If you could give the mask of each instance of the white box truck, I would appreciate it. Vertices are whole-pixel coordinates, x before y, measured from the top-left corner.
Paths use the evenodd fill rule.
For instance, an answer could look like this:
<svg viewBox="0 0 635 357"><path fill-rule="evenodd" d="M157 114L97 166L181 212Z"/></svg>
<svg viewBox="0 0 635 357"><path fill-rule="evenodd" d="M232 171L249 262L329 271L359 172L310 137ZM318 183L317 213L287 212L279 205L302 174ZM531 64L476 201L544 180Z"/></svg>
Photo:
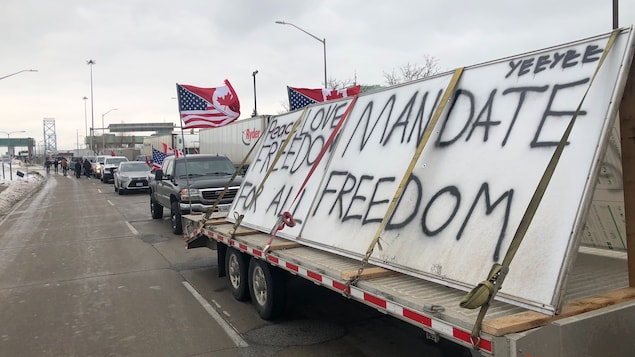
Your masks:
<svg viewBox="0 0 635 357"><path fill-rule="evenodd" d="M217 128L202 129L199 131L200 141L200 150L202 154L218 154L227 156L236 166L240 164L257 141L266 129L268 122L269 116L256 116L251 118L241 119L236 121L228 125ZM247 159L247 168L253 157L253 155Z"/></svg>
<svg viewBox="0 0 635 357"><path fill-rule="evenodd" d="M143 149L142 154L152 159L152 148L163 152L163 144L165 144L172 148L177 149L192 154L199 150L199 133L190 133L188 129L187 133L174 132L170 134L147 136L143 138Z"/></svg>

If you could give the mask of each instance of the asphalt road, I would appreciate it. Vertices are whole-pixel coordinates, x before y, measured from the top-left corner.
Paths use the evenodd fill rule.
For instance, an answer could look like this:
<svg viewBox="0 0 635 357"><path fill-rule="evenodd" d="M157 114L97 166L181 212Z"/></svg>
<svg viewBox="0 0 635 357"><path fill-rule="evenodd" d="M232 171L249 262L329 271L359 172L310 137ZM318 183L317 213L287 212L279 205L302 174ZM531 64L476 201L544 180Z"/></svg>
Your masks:
<svg viewBox="0 0 635 357"><path fill-rule="evenodd" d="M204 248L185 250L182 237L171 234L167 211L163 220L150 219L148 194L143 193L116 195L112 184L104 184L97 180L50 174L40 190L16 205L0 222L0 356L389 356L470 356L467 350L443 340L436 344L426 339L421 330L296 277L289 279L287 286L289 297L284 317L272 322L261 320L249 302L237 302L230 294L226 278L218 278L216 252Z"/></svg>

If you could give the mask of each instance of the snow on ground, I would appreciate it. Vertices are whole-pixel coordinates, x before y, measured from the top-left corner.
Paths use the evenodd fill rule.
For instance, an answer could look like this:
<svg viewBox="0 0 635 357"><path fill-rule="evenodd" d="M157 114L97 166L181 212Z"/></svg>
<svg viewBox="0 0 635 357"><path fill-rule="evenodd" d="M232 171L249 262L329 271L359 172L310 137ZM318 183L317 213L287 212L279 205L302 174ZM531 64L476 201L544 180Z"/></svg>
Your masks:
<svg viewBox="0 0 635 357"><path fill-rule="evenodd" d="M9 163L7 162L0 164L5 166L3 172L0 165L0 216L6 214L13 206L30 193L37 189L45 180L45 170L42 166L36 165L28 167L18 160L14 160L11 165L11 172L9 169ZM17 173L19 171L24 173L24 177L20 177Z"/></svg>

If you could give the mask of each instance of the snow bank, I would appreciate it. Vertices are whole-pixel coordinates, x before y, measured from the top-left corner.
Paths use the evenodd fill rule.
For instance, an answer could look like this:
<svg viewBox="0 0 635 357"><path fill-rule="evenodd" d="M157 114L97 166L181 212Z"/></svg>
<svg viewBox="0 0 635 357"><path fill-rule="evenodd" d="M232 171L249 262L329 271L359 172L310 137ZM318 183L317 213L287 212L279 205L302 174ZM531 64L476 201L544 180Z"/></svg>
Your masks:
<svg viewBox="0 0 635 357"><path fill-rule="evenodd" d="M10 175L8 162L4 164L4 179L2 179L2 173L0 170L0 216L5 214L18 202L39 187L45 180L45 177L42 175L43 167L33 166L28 168L28 175L27 172L27 168L16 165L14 160L12 164L12 172ZM17 175L17 171L24 173L24 177L20 177ZM10 178L12 175L12 181Z"/></svg>

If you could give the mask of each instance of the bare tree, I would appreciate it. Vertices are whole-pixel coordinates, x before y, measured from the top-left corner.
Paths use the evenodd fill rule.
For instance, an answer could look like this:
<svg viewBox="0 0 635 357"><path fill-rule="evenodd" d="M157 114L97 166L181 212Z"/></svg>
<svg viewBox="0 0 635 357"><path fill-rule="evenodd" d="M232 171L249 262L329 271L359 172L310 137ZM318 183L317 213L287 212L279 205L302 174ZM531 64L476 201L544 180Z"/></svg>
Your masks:
<svg viewBox="0 0 635 357"><path fill-rule="evenodd" d="M350 87L356 85L356 81L353 79L345 79L341 80L333 78L329 78L327 82L327 88L334 89L341 89Z"/></svg>
<svg viewBox="0 0 635 357"><path fill-rule="evenodd" d="M281 115L282 114L288 113L290 111L290 107L288 101L283 101L285 100L281 101L280 100L280 104L282 108L277 111L277 114Z"/></svg>
<svg viewBox="0 0 635 357"><path fill-rule="evenodd" d="M404 82L411 81L427 77L439 73L440 69L438 65L439 59L429 55L424 55L424 62L421 66L416 63L408 63L400 67L397 73L393 67L391 73L383 72L383 74L386 84L390 86Z"/></svg>

